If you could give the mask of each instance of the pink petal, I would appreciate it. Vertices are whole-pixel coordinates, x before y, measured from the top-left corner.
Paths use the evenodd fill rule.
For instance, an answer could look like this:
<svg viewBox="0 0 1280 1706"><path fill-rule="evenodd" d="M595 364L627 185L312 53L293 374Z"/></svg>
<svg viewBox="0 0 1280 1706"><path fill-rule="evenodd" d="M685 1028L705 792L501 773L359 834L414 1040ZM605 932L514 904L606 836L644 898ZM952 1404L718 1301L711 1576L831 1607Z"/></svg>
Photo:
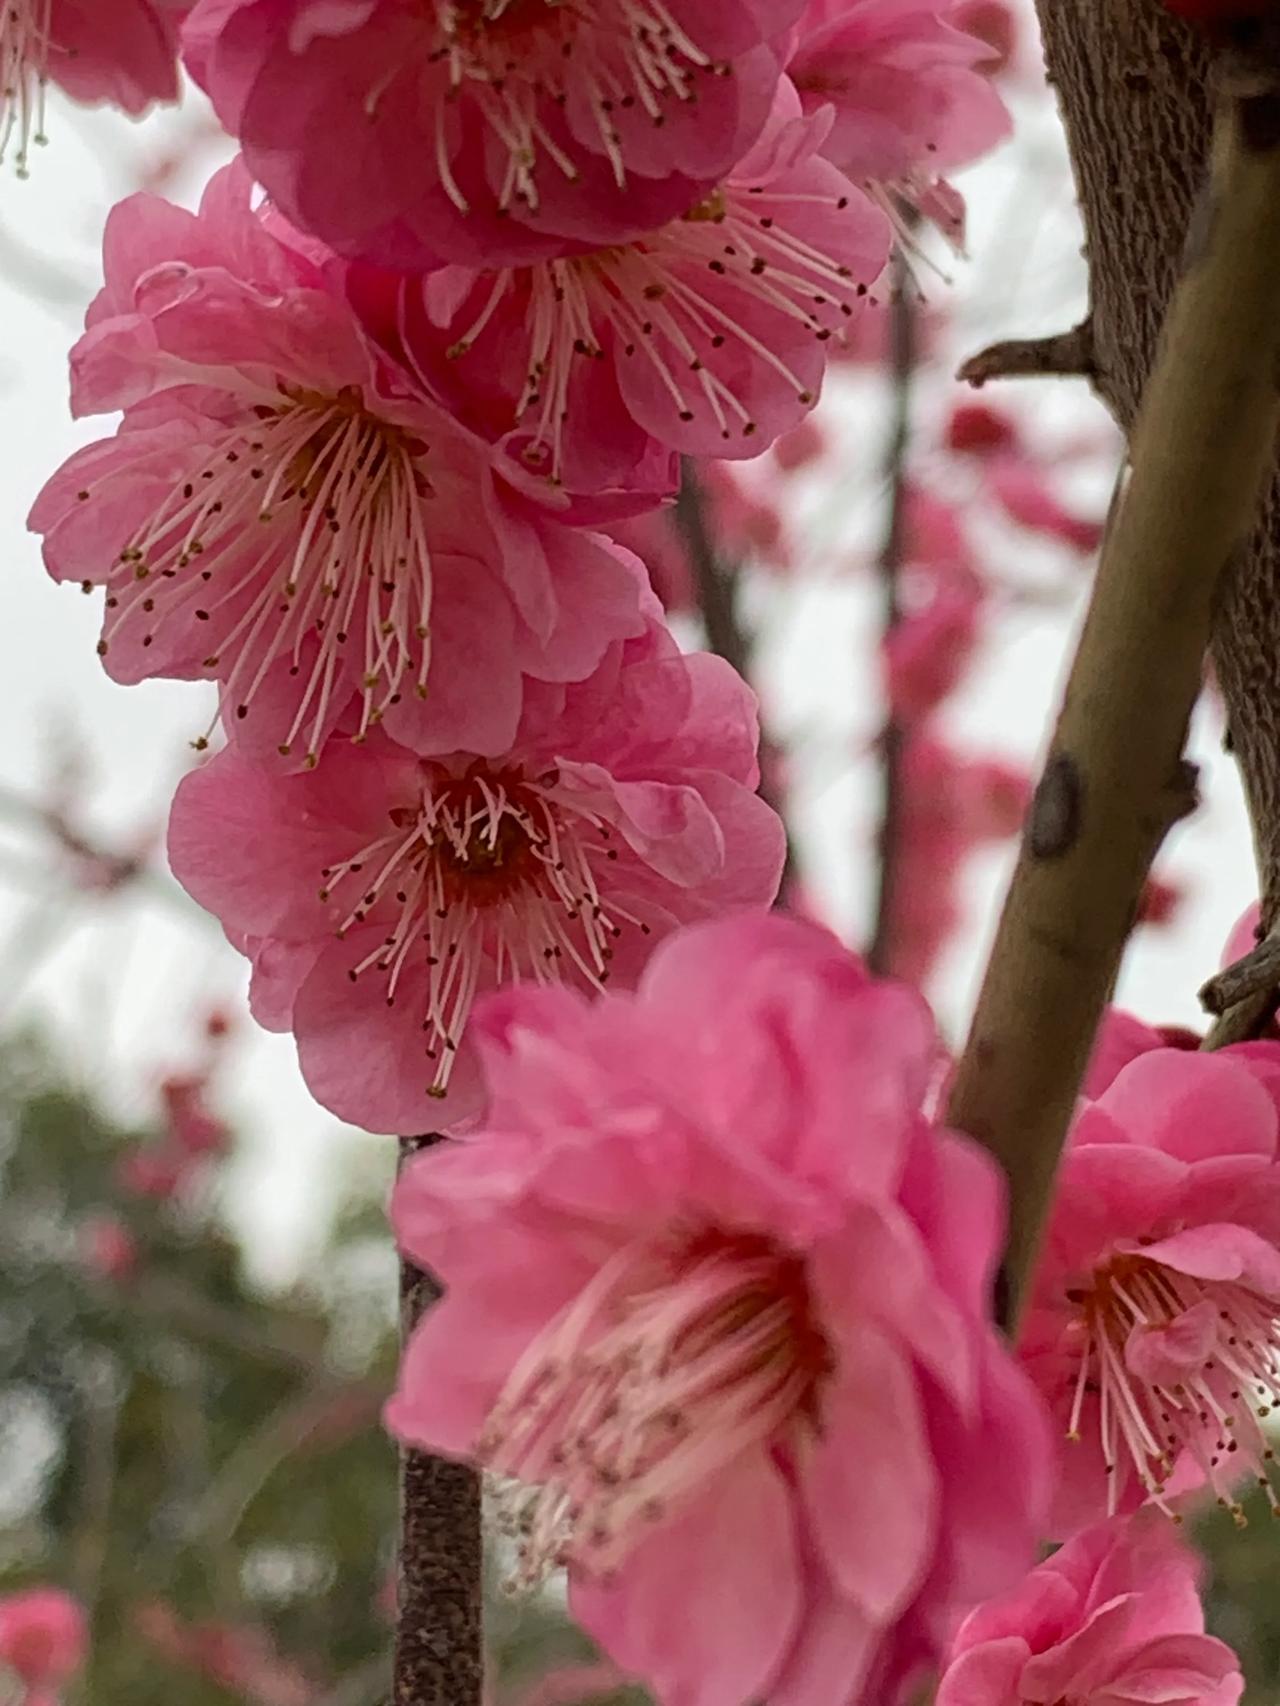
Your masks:
<svg viewBox="0 0 1280 1706"><path fill-rule="evenodd" d="M838 1586L873 1621L885 1623L902 1608L919 1585L930 1561L937 1517L938 1477L910 1366L898 1348L873 1327L847 1325L841 1336L839 1368L822 1394L821 1436L801 1462L801 1492L826 1564Z"/></svg>
<svg viewBox="0 0 1280 1706"><path fill-rule="evenodd" d="M625 1671L646 1677L665 1706L736 1706L768 1695L770 1682L793 1634L801 1611L792 1500L781 1477L765 1454L747 1453L708 1488L707 1496L657 1529L627 1556L610 1580L572 1579L569 1605L578 1622Z"/></svg>

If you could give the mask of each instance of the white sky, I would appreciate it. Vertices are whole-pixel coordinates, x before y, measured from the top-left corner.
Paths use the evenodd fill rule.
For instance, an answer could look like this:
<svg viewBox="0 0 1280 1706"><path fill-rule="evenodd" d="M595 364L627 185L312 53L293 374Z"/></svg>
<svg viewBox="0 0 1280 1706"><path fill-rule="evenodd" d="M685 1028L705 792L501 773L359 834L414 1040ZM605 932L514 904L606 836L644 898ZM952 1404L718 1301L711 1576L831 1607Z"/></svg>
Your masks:
<svg viewBox="0 0 1280 1706"><path fill-rule="evenodd" d="M37 488L74 446L102 433L102 422L71 423L66 406L65 357L99 273L97 249L105 209L167 155L180 159L195 137L197 169L180 170L167 192L190 201L217 155L195 107L134 128L116 114L77 111L54 95L49 116L50 147L35 160L30 183L0 177L0 778L0 1023L36 1015L62 1038L72 1067L131 1113L143 1112L156 1075L191 1052L194 1020L213 999L241 999L245 969L218 932L177 894L136 893L100 904L75 899L49 875L40 841L5 814L5 793L38 794L60 738L83 748L93 784L88 819L109 836L158 820L208 711L203 688L166 682L119 689L104 677L94 653L101 601L47 581L24 517ZM840 378L822 405L834 446L831 466L799 483L796 532L807 560L788 582L753 587L753 602L769 624L763 679L775 726L796 745L796 814L809 876L856 943L869 908L873 778L865 756L876 725L875 600L871 576L846 566L880 535L885 497L878 474L884 410L863 384ZM921 272L929 297L954 301L956 358L993 337L1062 328L1077 319L1084 288L1068 179L1051 108L1032 92L1019 99L1017 142L969 177L971 263L954 267L952 288ZM233 1182L233 1206L259 1272L282 1277L301 1259L340 1152L332 1119L310 1101L298 1077L290 1039L265 1036L246 1023L224 1099L244 1144ZM1122 974L1121 1001L1156 1021L1195 1021L1195 989L1216 964L1225 935L1254 892L1247 831L1236 778L1209 716L1199 725L1193 755L1203 766L1204 808L1173 836L1163 866L1192 885L1189 901L1173 928L1143 932ZM1080 594L1054 606L1010 609L993 624L982 663L951 708L948 729L965 749L1030 759L1040 747ZM966 882L971 922L953 944L933 992L944 1027L958 1035L975 991L1010 856L980 859ZM1101 412L1079 389L1062 383L1005 394L1047 446L1102 431ZM1006 577L1069 587L1072 573L1060 553L1004 535L991 545ZM1105 454L1080 465L1074 495L1102 510L1112 471ZM935 378L922 402L924 420L947 386Z"/></svg>

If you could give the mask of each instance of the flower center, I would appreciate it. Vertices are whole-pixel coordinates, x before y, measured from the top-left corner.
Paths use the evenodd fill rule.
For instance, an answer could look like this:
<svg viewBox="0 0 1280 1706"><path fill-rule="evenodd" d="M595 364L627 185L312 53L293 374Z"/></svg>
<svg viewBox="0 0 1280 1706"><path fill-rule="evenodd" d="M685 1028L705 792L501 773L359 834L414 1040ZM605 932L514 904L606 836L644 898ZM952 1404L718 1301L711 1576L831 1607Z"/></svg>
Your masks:
<svg viewBox="0 0 1280 1706"><path fill-rule="evenodd" d="M513 1370L490 1416L477 1453L488 1468L519 1483L505 1493L507 1525L520 1543L515 1585L532 1585L567 1563L597 1574L613 1568L649 1528L703 1490L712 1476L749 1448L761 1446L814 1414L816 1395L831 1362L827 1345L812 1320L802 1264L764 1239L711 1234L673 1237L664 1247L640 1241L624 1246L531 1344Z"/></svg>
<svg viewBox="0 0 1280 1706"><path fill-rule="evenodd" d="M1274 1453L1260 1424L1280 1401L1280 1308L1241 1283L1195 1279L1137 1255L1123 1255L1095 1273L1089 1286L1067 1293L1078 1310L1079 1366L1068 1436L1078 1440L1086 1393L1097 1396L1100 1438L1109 1481L1109 1509L1115 1513L1126 1458L1151 1501L1168 1511L1165 1483L1182 1453L1188 1453L1223 1506L1244 1522L1235 1489L1246 1474L1265 1489L1273 1510L1280 1514L1280 1505L1267 1475Z"/></svg>
<svg viewBox="0 0 1280 1706"><path fill-rule="evenodd" d="M609 159L619 188L627 180L621 138L612 116L617 112L642 111L656 127L663 125L669 104L695 101L700 74L726 74L727 67L714 65L672 17L662 0L434 0L436 42L429 60L447 65L451 93L470 96L508 160L497 202L505 210L518 203L535 212L540 202L536 173L545 159L571 183L578 178L574 139L559 126L553 137L547 119L572 96L587 102L601 152ZM443 187L460 212L471 209L450 168L449 102L436 102L436 157Z"/></svg>
<svg viewBox="0 0 1280 1706"><path fill-rule="evenodd" d="M358 673L362 702L361 735L409 688L425 697L430 655L431 566L420 505L429 488L420 462L425 447L363 408L359 392L349 387L333 397L287 387L276 400L253 409L252 418L229 427L159 503L145 528L125 545L107 579L107 623L98 649L103 655L124 631L148 648L164 623L208 622L213 643L202 668L218 674L237 717L244 718L271 667L285 659L298 684L294 713L278 748L287 757L300 737L308 740L307 763L313 764L335 692L351 692L351 673ZM359 653L358 672L346 667L349 647Z"/></svg>
<svg viewBox="0 0 1280 1706"><path fill-rule="evenodd" d="M529 364L515 419L532 434L523 456L557 483L562 475L565 427L574 419L575 383L586 361L604 359L607 353L649 364L670 401L672 424L704 420L725 442L752 437L759 429L740 387L743 369L766 370L804 406L815 401L814 392L758 325L761 308L780 325L780 341L793 331L821 343L854 314L868 287L854 279L851 269L787 227L787 195L725 186L645 240L526 268L497 270L477 315L448 351L453 360L469 354L511 292L528 304L522 315L529 344ZM831 199L833 215L847 206L847 196Z"/></svg>
<svg viewBox="0 0 1280 1706"><path fill-rule="evenodd" d="M382 940L348 973L353 981L371 974L385 978L387 1004L393 1006L425 970L425 1053L435 1067L427 1095L443 1097L474 997L482 986L522 981L555 982L569 969L598 990L606 983L616 941L629 924L647 935L650 929L616 900L603 898L599 878L618 857L610 829L596 814L558 794L555 771L533 780L514 770L493 771L477 763L461 778L446 775L425 784L421 802L392 809L389 830L342 863L324 869L321 901L355 890L359 897L338 928L340 937L368 921L386 925Z"/></svg>
<svg viewBox="0 0 1280 1706"><path fill-rule="evenodd" d="M52 0L0 0L0 166L4 163L10 146L17 140L13 158L17 176L28 177L30 145L45 145L44 120Z"/></svg>

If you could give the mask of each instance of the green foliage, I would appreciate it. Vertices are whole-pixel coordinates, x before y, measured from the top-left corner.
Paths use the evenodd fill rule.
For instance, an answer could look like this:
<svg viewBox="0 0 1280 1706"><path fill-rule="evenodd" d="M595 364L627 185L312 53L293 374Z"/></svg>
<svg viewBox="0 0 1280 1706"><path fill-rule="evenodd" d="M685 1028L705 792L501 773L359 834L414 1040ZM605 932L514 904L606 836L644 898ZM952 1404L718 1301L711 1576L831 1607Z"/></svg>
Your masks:
<svg viewBox="0 0 1280 1706"><path fill-rule="evenodd" d="M352 1706L384 1696L391 1634L384 1590L391 1569L396 1503L394 1452L378 1425L378 1409L394 1369L389 1264L387 1308L371 1326L342 1291L343 1255L367 1235L367 1215L348 1211L325 1258L326 1294L264 1298L247 1285L238 1251L213 1214L211 1179L190 1198L154 1202L120 1188L119 1159L153 1134L119 1130L85 1096L65 1087L53 1062L30 1041L0 1056L0 1592L37 1580L66 1586L93 1610L92 1659L75 1697L82 1702L169 1706L177 1686L188 1706L216 1706L247 1698L282 1706L332 1699ZM139 1248L136 1268L118 1280L102 1277L86 1259L86 1240L104 1212L120 1219ZM139 1617L162 1637L147 1639ZM362 1343L352 1316L367 1323Z"/></svg>
<svg viewBox="0 0 1280 1706"><path fill-rule="evenodd" d="M317 1283L267 1297L248 1283L239 1250L217 1214L218 1162L171 1199L149 1199L121 1182L121 1161L157 1142L158 1132L121 1129L85 1093L70 1087L59 1063L31 1038L0 1047L0 1594L37 1581L70 1589L92 1612L91 1662L67 1696L67 1706L170 1706L177 1690L186 1706L371 1706L388 1698L392 1636L390 1598L397 1512L396 1456L378 1421L395 1370L394 1271L383 1204L395 1154L390 1144L354 1140L348 1187L316 1266ZM488 1623L497 1701L514 1703L549 1670L591 1664L591 1647L569 1624L554 1596L516 1605L495 1586ZM138 1253L132 1270L113 1280L92 1263L93 1230L105 1220L125 1228ZM641 1695L568 1690L563 1706L637 1706Z"/></svg>

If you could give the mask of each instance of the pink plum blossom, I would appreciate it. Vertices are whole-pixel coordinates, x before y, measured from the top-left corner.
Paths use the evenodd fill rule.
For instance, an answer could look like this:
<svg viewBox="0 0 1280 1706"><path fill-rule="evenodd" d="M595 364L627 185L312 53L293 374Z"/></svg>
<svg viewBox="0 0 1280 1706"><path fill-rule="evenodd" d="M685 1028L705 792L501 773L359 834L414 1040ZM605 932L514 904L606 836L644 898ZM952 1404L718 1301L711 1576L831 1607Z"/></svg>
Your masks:
<svg viewBox="0 0 1280 1706"><path fill-rule="evenodd" d="M1148 1517L1102 1522L1078 1535L1027 1576L1015 1590L974 1610L956 1634L936 1696L936 1706L1131 1706L1235 1706L1244 1687L1236 1656L1226 1644L1204 1633L1204 1616L1198 1593L1200 1562L1168 1523Z"/></svg>
<svg viewBox="0 0 1280 1706"><path fill-rule="evenodd" d="M785 847L781 823L756 795L755 710L751 692L722 660L706 655L683 658L655 620L642 637L614 647L596 673L582 684L529 691L515 744L497 760L463 751L423 759L381 737L357 751L339 746L313 774L276 777L229 749L183 780L173 806L168 849L175 874L254 959L254 1010L264 1025L295 1031L304 1076L317 1099L343 1117L377 1130L409 1134L466 1117L481 1104L479 1069L464 1032L475 995L511 981L566 980L587 990L632 982L653 944L682 920L769 904L777 889Z"/></svg>
<svg viewBox="0 0 1280 1706"><path fill-rule="evenodd" d="M592 1007L572 991L517 989L493 998L477 1021L493 1101L483 1131L418 1156L401 1177L392 1212L401 1248L441 1276L446 1294L413 1336L386 1416L400 1439L479 1463L506 1480L523 1582L567 1564L571 1611L614 1662L649 1685L663 1706L830 1706L831 1701L891 1700L933 1660L956 1612L1010 1583L1031 1559L1045 1491L1043 1417L986 1314L1003 1217L998 1169L967 1140L928 1125L920 1110L939 1050L928 1009L905 987L876 981L823 930L776 916L722 921L683 931L655 952L634 996L609 994Z"/></svg>
<svg viewBox="0 0 1280 1706"><path fill-rule="evenodd" d="M929 731L927 726L908 740L899 765L900 812L897 871L891 901L888 963L894 974L919 987L925 984L961 919L960 876L965 863L979 847L1008 838L1017 832L1030 797L1030 782L1025 772L1000 760L965 758Z"/></svg>
<svg viewBox="0 0 1280 1706"><path fill-rule="evenodd" d="M823 152L856 182L876 185L882 195L894 192L932 215L943 208L930 207L940 174L974 160L1005 137L1010 121L999 94L978 67L991 57L989 46L957 28L955 0L808 0L787 69L809 113L828 112L831 121Z"/></svg>
<svg viewBox="0 0 1280 1706"><path fill-rule="evenodd" d="M1170 1511L1183 1491L1206 1486L1235 1511L1242 1479L1268 1486L1271 1445L1259 1423L1280 1399L1280 1160L1277 1155L1280 1045L1244 1044L1214 1054L1150 1045L1163 1040L1131 1020L1109 1024L1090 1069L1090 1087L1097 1095L1078 1112L1062 1163L1051 1218L1020 1342L1023 1360L1054 1409L1063 1439L1061 1494L1053 1532L1059 1537L1105 1513L1129 1510L1146 1499Z"/></svg>
<svg viewBox="0 0 1280 1706"><path fill-rule="evenodd" d="M55 1702L58 1690L73 1677L84 1663L88 1642L88 1623L79 1602L58 1588L38 1586L0 1597L0 1665L16 1676L27 1692L24 1697L29 1706Z"/></svg>
<svg viewBox="0 0 1280 1706"><path fill-rule="evenodd" d="M0 11L0 165L12 145L15 169L20 177L28 176L31 145L44 143L45 87L49 81L81 103L109 103L135 116L154 103L178 98L177 41L179 22L192 0L6 0Z"/></svg>
<svg viewBox="0 0 1280 1706"><path fill-rule="evenodd" d="M1167 1031L1151 1026L1124 1009L1110 1008L1104 1014L1095 1039L1093 1051L1082 1089L1082 1095L1089 1100L1097 1100L1111 1084L1123 1068L1140 1055L1162 1048L1179 1045L1171 1041ZM1199 1039L1194 1039L1191 1046L1198 1046Z"/></svg>
<svg viewBox="0 0 1280 1706"><path fill-rule="evenodd" d="M1020 435L1015 421L1010 415L987 404L979 402L965 402L954 406L948 418L944 433L944 442L949 450L982 458L996 451L1015 451L1020 448Z"/></svg>
<svg viewBox="0 0 1280 1706"><path fill-rule="evenodd" d="M1027 455L1012 451L992 458L987 469L987 489L1001 509L1016 525L1060 541L1081 554L1088 555L1097 550L1103 535L1103 524L1099 518L1082 516L1069 509L1054 493L1042 469Z"/></svg>
<svg viewBox="0 0 1280 1706"><path fill-rule="evenodd" d="M394 325L407 361L454 415L558 486L577 493L615 486L666 489L672 452L721 458L755 457L805 416L820 394L829 342L851 322L889 257L890 227L884 215L819 153L826 120L803 118L794 89L784 83L760 140L706 195L636 240L522 266L443 267L422 279L354 272L350 285L365 314Z"/></svg>
<svg viewBox="0 0 1280 1706"><path fill-rule="evenodd" d="M228 734L287 768L312 763L354 691L361 700L356 736L383 722L396 739L495 754L510 746L519 716L522 680L581 679L613 639L641 630L642 577L634 561L599 537L566 527L492 478L487 454L365 340L351 312L296 250L281 243L250 206L251 185L240 164L215 175L195 216L148 194L128 198L109 217L105 241L106 281L71 357L75 413L124 409L119 431L76 452L39 495L30 518L54 578L107 588L101 653L112 678L128 684L155 675L216 680Z"/></svg>
<svg viewBox="0 0 1280 1706"><path fill-rule="evenodd" d="M991 57L983 63L983 69L990 75L995 76L1005 72L1016 59L1020 36L1019 23L1012 6L1005 0L959 0L953 15L954 22L961 31L987 44Z"/></svg>
<svg viewBox="0 0 1280 1706"><path fill-rule="evenodd" d="M924 600L904 613L884 637L883 650L889 703L896 720L910 726L931 715L956 688L966 672L979 640L984 590L979 578L962 563L939 567L930 574L913 578L927 582Z"/></svg>
<svg viewBox="0 0 1280 1706"><path fill-rule="evenodd" d="M411 270L441 259L473 265L515 262L626 240L696 205L753 143L769 114L789 30L804 0L590 0L570 6L548 0L198 0L185 31L186 60L276 203L292 221L340 250Z"/></svg>

